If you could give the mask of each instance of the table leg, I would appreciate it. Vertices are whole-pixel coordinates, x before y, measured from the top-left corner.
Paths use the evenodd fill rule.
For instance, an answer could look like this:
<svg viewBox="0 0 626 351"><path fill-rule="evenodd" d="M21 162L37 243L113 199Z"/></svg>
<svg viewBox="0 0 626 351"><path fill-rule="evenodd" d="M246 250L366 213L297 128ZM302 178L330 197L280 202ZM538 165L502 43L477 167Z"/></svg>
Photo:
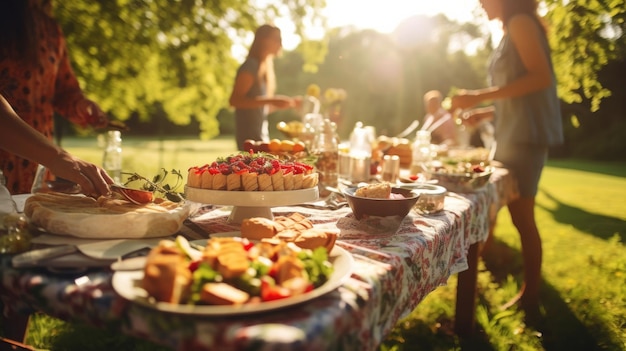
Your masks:
<svg viewBox="0 0 626 351"><path fill-rule="evenodd" d="M467 259L468 261L468 269L458 274L458 279L455 316L455 324L454 326L456 334L462 337L470 336L473 331L475 323L476 300L477 288L477 277L479 250L480 244L475 243L470 246Z"/></svg>

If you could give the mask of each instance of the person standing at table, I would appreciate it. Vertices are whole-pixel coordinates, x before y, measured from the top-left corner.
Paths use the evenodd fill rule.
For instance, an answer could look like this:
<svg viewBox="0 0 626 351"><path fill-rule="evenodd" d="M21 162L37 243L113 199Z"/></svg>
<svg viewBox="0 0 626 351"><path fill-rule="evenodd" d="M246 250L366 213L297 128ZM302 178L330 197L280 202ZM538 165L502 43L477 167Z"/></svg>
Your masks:
<svg viewBox="0 0 626 351"><path fill-rule="evenodd" d="M96 103L85 97L71 67L64 37L59 25L47 12L50 8L50 2L46 0L1 0L0 5L0 70L0 92L23 120L46 137L52 140L54 129L54 112L58 113L72 122L83 127L91 126L97 128L108 126L108 118ZM0 150L0 166L7 180L7 187L12 194L30 193L37 167L37 163Z"/></svg>
<svg viewBox="0 0 626 351"><path fill-rule="evenodd" d="M110 191L109 185L114 182L105 170L95 165L77 158L71 155L25 123L15 112L4 97L0 94L0 140L0 149L44 165L54 174L79 185L82 193L95 197L102 195L108 195Z"/></svg>
<svg viewBox="0 0 626 351"><path fill-rule="evenodd" d="M290 97L282 95L275 95L276 87L276 79L273 60L282 50L281 30L277 27L269 24L264 24L257 29L247 57L238 69L229 102L231 106L235 108L235 133L238 150L246 151L244 145L245 140L250 139L257 141L269 141L268 114L278 109L295 108L299 107L300 99Z"/></svg>
<svg viewBox="0 0 626 351"><path fill-rule="evenodd" d="M450 113L442 107L443 98L441 92L437 90L431 90L424 94L423 98L426 112L421 130L431 130L432 143L435 144L458 145L456 125Z"/></svg>
<svg viewBox="0 0 626 351"><path fill-rule="evenodd" d="M542 254L542 245L534 214L535 202L540 177L547 158L549 147L563 142L563 131L559 101L556 90L556 81L551 59L551 53L544 25L537 12L537 2L533 0L479 0L490 21L496 19L502 22L504 34L499 45L492 55L489 67L490 87L484 89L461 91L451 99L451 111L468 109L488 100L493 102L493 113L468 114L466 123L475 124L483 116L493 116L495 127L495 139L497 143L495 160L502 162L515 176L519 184L520 197L507 205L513 222L520 235L524 269L523 284L518 295L503 307L519 302L529 316L539 316ZM484 254L489 254L489 245L485 246Z"/></svg>

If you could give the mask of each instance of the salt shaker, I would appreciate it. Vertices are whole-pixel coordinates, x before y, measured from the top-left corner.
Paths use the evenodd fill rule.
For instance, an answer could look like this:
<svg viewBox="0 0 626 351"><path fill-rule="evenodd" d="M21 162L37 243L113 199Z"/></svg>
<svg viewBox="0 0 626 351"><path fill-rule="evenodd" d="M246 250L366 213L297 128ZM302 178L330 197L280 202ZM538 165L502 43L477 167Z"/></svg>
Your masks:
<svg viewBox="0 0 626 351"><path fill-rule="evenodd" d="M382 172L382 180L386 182L392 183L396 182L399 176L400 166L400 159L398 155L386 155L383 157Z"/></svg>

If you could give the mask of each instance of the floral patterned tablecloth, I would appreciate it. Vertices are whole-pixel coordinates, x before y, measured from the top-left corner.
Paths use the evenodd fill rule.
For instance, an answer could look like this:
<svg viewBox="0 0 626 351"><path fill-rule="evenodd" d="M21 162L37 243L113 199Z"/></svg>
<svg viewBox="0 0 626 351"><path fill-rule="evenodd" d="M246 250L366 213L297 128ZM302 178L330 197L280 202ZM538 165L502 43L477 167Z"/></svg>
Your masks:
<svg viewBox="0 0 626 351"><path fill-rule="evenodd" d="M449 193L445 200L444 211L431 215L422 215L412 212L400 223L381 221L356 221L348 206L332 211L300 206L272 208L275 216L299 212L307 216L316 226L338 229L340 234L337 244L352 254L355 260L354 272L344 285L332 292L303 304L274 311L238 317L203 317L162 313L124 300L116 294L111 285L112 272L105 270L98 270L76 275L58 275L42 269L19 270L11 268L9 257L1 257L1 296L10 313L40 311L65 320L83 321L95 326L118 330L180 350L375 350L399 319L410 313L427 294L447 282L449 276L467 269L466 256L470 245L486 240L491 221L502 206L517 196L515 180L503 169L498 169L486 187L474 193L466 194ZM189 220L191 225L182 232L191 238L240 229L227 221L231 207L207 207Z"/></svg>

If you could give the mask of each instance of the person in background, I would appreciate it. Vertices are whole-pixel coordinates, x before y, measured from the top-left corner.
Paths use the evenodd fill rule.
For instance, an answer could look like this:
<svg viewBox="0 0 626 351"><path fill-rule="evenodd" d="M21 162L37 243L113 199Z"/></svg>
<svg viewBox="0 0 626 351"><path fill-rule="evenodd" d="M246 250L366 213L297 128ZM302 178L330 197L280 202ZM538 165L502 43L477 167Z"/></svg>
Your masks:
<svg viewBox="0 0 626 351"><path fill-rule="evenodd" d="M449 112L442 107L443 98L441 92L437 90L432 90L425 93L423 97L426 111L421 129L431 131L431 142L434 144L445 144L449 146L457 145L458 144L456 124L450 112Z"/></svg>
<svg viewBox="0 0 626 351"><path fill-rule="evenodd" d="M0 92L21 118L29 125L49 139L53 138L55 112L82 127L104 128L109 124L108 118L95 102L85 97L73 72L70 62L63 33L57 23L49 14L51 3L47 0L2 0L0 4L0 67ZM0 166L7 180L7 187L12 194L29 193L38 165L30 160L0 150Z"/></svg>
<svg viewBox="0 0 626 351"><path fill-rule="evenodd" d="M508 307L514 303L520 302L528 317L539 317L542 255L542 245L534 214L535 202L539 181L548 153L548 147L563 143L563 131L559 101L556 90L556 81L551 59L551 53L544 25L537 12L537 2L533 0L479 0L490 21L496 19L502 22L504 34L499 45L492 56L489 68L490 87L484 89L461 91L451 99L451 111L468 109L485 102L493 102L496 147L495 160L499 161L515 175L519 184L520 197L507 205L512 221L520 235L524 269L523 282L519 294L503 307ZM487 113L469 114L467 123L477 123L473 119L491 115ZM488 242L483 251L483 257L492 254Z"/></svg>
<svg viewBox="0 0 626 351"><path fill-rule="evenodd" d="M72 156L24 122L15 112L4 97L0 95L0 141L0 149L44 165L54 174L79 185L82 193L95 197L110 194L109 186L113 181L106 171L95 165Z"/></svg>
<svg viewBox="0 0 626 351"><path fill-rule="evenodd" d="M238 69L229 102L231 106L235 108L235 133L238 150L246 151L243 145L245 140L250 139L257 141L269 141L269 132L267 115L277 109L298 108L302 100L282 95L275 95L276 83L273 60L281 51L282 47L281 30L273 25L265 24L257 29L247 57Z"/></svg>

